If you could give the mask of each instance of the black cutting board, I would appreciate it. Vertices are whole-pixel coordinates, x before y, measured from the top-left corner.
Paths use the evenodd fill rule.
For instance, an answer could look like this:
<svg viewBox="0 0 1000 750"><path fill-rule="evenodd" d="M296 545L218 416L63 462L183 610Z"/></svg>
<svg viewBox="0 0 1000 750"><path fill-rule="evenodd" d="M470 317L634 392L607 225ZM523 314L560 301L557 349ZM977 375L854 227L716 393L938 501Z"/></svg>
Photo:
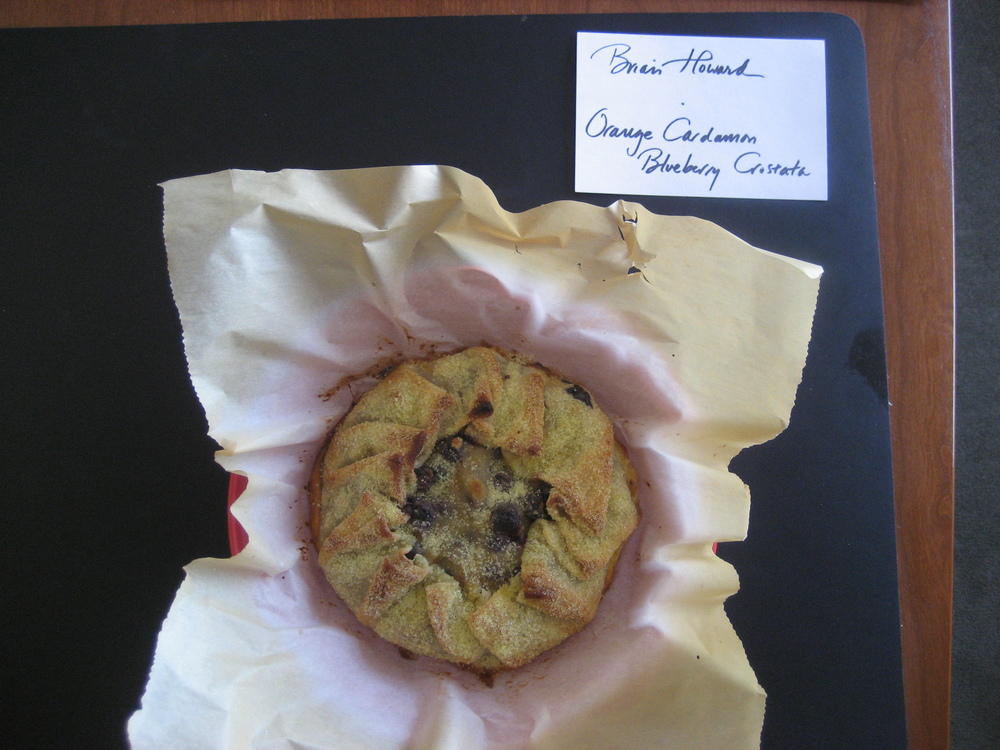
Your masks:
<svg viewBox="0 0 1000 750"><path fill-rule="evenodd" d="M507 210L518 211L561 198L607 205L621 196L662 214L694 215L717 223L753 244L825 267L810 352L791 425L778 439L740 454L732 464L753 494L749 539L719 548L740 574L742 589L726 606L768 699L762 746L770 750L905 748L891 469L874 187L863 42L851 20L831 14L696 14L400 19L0 31L0 259L0 319L4 345L4 561L4 705L19 708L1 730L9 747L76 747L81 736L104 748L123 744L123 724L141 696L158 628L189 560L228 554L225 519L226 475L212 462L213 445L187 377L176 311L170 296L162 238L160 181L225 169L340 168L420 163L452 164L484 179ZM824 39L827 53L829 201L819 202L590 195L573 193L575 33L580 30L691 35Z"/></svg>

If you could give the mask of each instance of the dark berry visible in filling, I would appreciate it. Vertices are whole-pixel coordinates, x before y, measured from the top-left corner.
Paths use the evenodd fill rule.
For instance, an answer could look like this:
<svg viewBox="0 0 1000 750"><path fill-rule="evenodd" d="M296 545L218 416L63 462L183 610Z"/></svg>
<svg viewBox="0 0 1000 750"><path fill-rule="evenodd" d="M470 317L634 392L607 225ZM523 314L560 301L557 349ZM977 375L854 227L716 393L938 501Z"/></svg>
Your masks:
<svg viewBox="0 0 1000 750"><path fill-rule="evenodd" d="M434 482L436 477L436 472L432 466L426 464L415 469L416 481L416 488L418 493L426 492Z"/></svg>
<svg viewBox="0 0 1000 750"><path fill-rule="evenodd" d="M434 449L434 453L438 454L442 458L449 463L457 463L461 458L461 445L460 441L454 438L445 438L438 441ZM458 445L454 444L459 441Z"/></svg>
<svg viewBox="0 0 1000 750"><path fill-rule="evenodd" d="M498 472L493 475L492 480L493 486L500 490L509 491L513 486L514 482L514 478L512 474L504 472Z"/></svg>
<svg viewBox="0 0 1000 750"><path fill-rule="evenodd" d="M501 536L513 542L523 544L526 539L527 531L521 509L514 502L505 502L495 506L492 511L490 522L492 531L497 535Z"/></svg>
<svg viewBox="0 0 1000 750"><path fill-rule="evenodd" d="M520 570L521 556L532 523L539 518L548 518L545 507L551 487L542 481L523 479L514 472L499 450L486 448L458 435L439 440L425 462L415 470L415 489L401 508L410 517L407 524L415 540L407 556L412 558L418 554L440 567L459 582L468 594L477 597L494 592Z"/></svg>
<svg viewBox="0 0 1000 750"><path fill-rule="evenodd" d="M493 405L490 401L484 400L476 403L472 408L471 413L473 416L480 417L489 416L493 414L494 409Z"/></svg>
<svg viewBox="0 0 1000 750"><path fill-rule="evenodd" d="M418 529L428 529L435 521L439 515L440 508L439 504L434 502L426 497L418 495L412 495L407 497L402 509L409 517L409 523Z"/></svg>
<svg viewBox="0 0 1000 750"><path fill-rule="evenodd" d="M547 512L546 505L552 486L540 480L536 480L530 484L530 488L526 495L524 504L529 523L539 518L551 519Z"/></svg>
<svg viewBox="0 0 1000 750"><path fill-rule="evenodd" d="M589 393L579 385L574 384L566 389L566 392L575 399L582 402L588 407L593 408L591 397Z"/></svg>

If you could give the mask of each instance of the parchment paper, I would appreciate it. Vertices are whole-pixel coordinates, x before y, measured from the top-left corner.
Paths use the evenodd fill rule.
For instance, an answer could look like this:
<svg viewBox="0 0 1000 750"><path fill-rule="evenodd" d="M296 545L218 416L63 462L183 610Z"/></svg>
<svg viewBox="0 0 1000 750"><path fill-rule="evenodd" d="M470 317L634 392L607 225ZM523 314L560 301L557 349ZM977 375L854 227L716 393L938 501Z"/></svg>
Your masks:
<svg viewBox="0 0 1000 750"><path fill-rule="evenodd" d="M163 626L142 705L127 727L133 748L397 748L411 750L493 748L665 748L698 750L758 747L766 700L722 607L739 587L735 570L712 554L711 543L746 537L749 491L726 467L740 449L770 439L786 427L807 351L821 268L751 247L719 227L699 219L656 216L633 202L601 207L561 201L515 215L503 210L485 183L452 167L418 166L342 171L223 172L165 182L164 231L173 291L182 322L190 372L224 468L248 475L249 486L233 510L250 535L248 547L233 559L193 561ZM492 688L456 667L425 658L409 660L358 623L321 577L308 531L307 478L321 440L372 379L351 379L397 361L486 342L531 356L585 386L612 418L639 474L642 522L624 550L597 617L588 627L525 668L497 676Z"/></svg>

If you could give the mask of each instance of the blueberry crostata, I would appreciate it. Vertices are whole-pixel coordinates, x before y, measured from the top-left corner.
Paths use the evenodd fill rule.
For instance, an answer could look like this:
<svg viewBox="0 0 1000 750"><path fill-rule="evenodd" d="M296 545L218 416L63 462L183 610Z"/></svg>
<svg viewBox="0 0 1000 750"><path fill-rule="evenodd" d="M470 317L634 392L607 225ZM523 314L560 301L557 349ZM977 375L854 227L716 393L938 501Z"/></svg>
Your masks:
<svg viewBox="0 0 1000 750"><path fill-rule="evenodd" d="M360 399L337 426L317 461L311 482L312 526L323 574L361 622L388 641L412 653L446 660L483 674L519 667L584 627L594 617L621 548L637 524L636 481L625 451L615 440L612 425L586 390L540 367L484 346L432 359L406 362L393 369Z"/></svg>

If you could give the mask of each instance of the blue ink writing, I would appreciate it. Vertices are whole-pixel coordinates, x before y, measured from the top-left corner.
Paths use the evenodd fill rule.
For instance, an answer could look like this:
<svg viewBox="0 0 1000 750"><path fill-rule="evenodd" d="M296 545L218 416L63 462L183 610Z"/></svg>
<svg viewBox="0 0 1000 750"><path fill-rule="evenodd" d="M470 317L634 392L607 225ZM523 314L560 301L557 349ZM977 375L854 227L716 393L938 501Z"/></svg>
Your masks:
<svg viewBox="0 0 1000 750"><path fill-rule="evenodd" d="M606 45L596 50L591 54L590 59L594 59L598 54L606 51L610 53L609 62L611 75L622 74L663 75L662 64L657 65L655 59L649 63L635 63L626 56L631 50L631 46L623 43Z"/></svg>
<svg viewBox="0 0 1000 750"><path fill-rule="evenodd" d="M627 151L628 156L635 156L638 152L644 141L653 138L652 131L633 127L623 127L613 124L609 121L606 108L602 108L593 114L586 124L585 131L586 135L592 138L607 138L634 139L634 143Z"/></svg>
<svg viewBox="0 0 1000 750"><path fill-rule="evenodd" d="M709 49L697 53L693 47L687 58L679 58L662 63L663 67L676 64L682 65L676 72L681 73L688 71L693 75L702 74L710 74L743 77L752 77L763 78L763 74L747 72L750 64L749 57L741 64L734 68L726 64L714 64L714 55Z"/></svg>
<svg viewBox="0 0 1000 750"><path fill-rule="evenodd" d="M687 155L686 161L682 164L678 161L671 161L671 154L664 155L663 149L652 147L637 154L637 158L641 160L641 168L645 174L657 173L696 174L711 178L708 190L713 190L716 180L722 172L719 168L708 163L702 164L693 164L691 154Z"/></svg>
<svg viewBox="0 0 1000 750"><path fill-rule="evenodd" d="M734 170L740 174L808 177L810 174L797 158L795 165L784 165L780 163L770 163L766 165L760 161L761 154L757 152L747 152L737 157L733 165Z"/></svg>
<svg viewBox="0 0 1000 750"><path fill-rule="evenodd" d="M663 140L670 142L727 143L757 143L757 136L743 133L715 133L715 127L711 125L706 133L696 132L691 129L691 121L687 118L681 117L673 120L665 127L662 136Z"/></svg>

